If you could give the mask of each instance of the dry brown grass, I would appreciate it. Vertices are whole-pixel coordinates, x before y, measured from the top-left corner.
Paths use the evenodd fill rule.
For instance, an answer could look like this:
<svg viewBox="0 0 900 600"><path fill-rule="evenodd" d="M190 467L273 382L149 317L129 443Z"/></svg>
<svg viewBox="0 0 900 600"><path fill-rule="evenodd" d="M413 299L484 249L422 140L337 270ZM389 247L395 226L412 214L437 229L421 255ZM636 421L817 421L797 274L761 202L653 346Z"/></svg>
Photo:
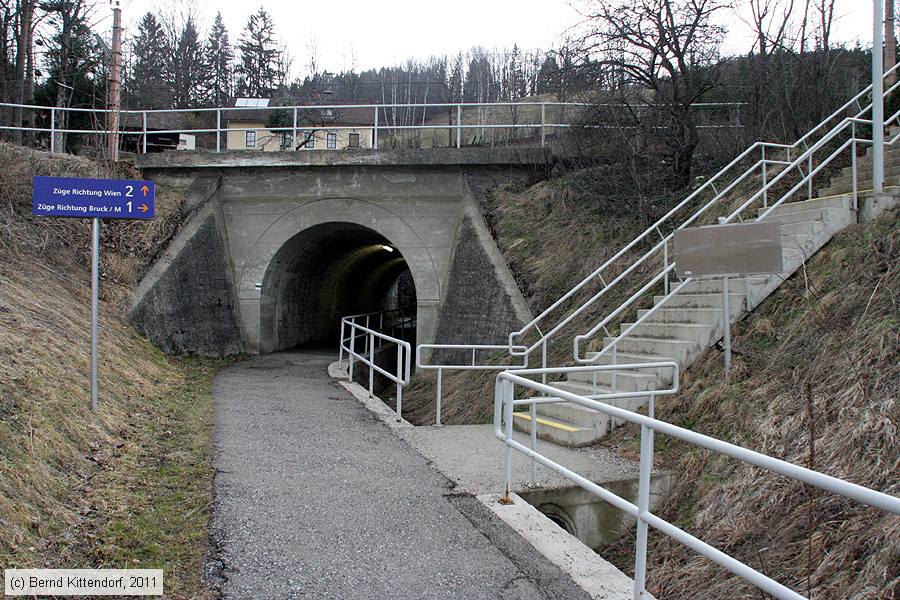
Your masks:
<svg viewBox="0 0 900 600"><path fill-rule="evenodd" d="M44 153L0 143L0 567L159 566L165 567L169 597L194 597L204 593L200 582L211 476L208 460L210 450L208 385L213 371L202 363L173 363L126 324L122 313L129 290L178 225L180 198L161 189L157 195L157 220L150 222L105 221L101 237L100 410L96 415L88 411L89 390L90 222L84 219L49 219L30 216L32 175L133 177L127 170L113 172L86 159Z"/></svg>
<svg viewBox="0 0 900 600"><path fill-rule="evenodd" d="M807 265L807 281L798 273L735 330L736 368L730 381L723 376L721 355L712 349L687 373L683 392L657 407L659 418L802 465L812 464L817 470L895 495L900 494L900 405L900 232L896 213L871 226L855 226L835 239ZM894 599L900 591L900 518L660 436L658 459L675 473L676 487L661 511L663 516L799 592L817 599ZM762 598L759 591L687 549L659 535L651 534L649 575L652 589L659 599ZM624 569L631 569L632 540L625 540L609 551ZM611 442L626 452L636 452L635 431L626 429L618 431ZM815 438L813 457L807 449L811 422ZM811 417L806 390L812 391Z"/></svg>

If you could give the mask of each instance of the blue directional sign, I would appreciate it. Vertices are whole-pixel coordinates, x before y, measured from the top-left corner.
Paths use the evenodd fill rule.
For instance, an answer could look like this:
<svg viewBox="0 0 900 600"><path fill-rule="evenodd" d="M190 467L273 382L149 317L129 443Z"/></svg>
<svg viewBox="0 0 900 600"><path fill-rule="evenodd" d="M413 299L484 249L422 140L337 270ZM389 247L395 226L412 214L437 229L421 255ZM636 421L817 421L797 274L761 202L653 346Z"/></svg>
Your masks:
<svg viewBox="0 0 900 600"><path fill-rule="evenodd" d="M36 176L33 179L33 203L32 214L37 216L94 218L109 219L153 219L155 215L155 188L153 182L141 180L126 180L67 178Z"/></svg>

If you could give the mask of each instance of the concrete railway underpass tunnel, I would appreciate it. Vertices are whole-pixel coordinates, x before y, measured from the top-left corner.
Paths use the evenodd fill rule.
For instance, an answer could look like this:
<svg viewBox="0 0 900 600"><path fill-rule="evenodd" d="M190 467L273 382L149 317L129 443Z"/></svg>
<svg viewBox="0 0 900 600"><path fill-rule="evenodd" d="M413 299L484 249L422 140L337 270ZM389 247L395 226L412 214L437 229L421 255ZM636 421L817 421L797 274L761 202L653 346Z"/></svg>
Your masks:
<svg viewBox="0 0 900 600"><path fill-rule="evenodd" d="M360 225L343 222L329 222L305 229L292 237L277 251L266 270L261 287L260 322L260 352L272 352L288 349L301 345L338 346L341 318L348 315L386 311L392 311L377 317L384 330L390 333L390 321L412 316L412 322L393 329L395 336L415 344L416 292L412 274L404 257L392 242L373 230Z"/></svg>

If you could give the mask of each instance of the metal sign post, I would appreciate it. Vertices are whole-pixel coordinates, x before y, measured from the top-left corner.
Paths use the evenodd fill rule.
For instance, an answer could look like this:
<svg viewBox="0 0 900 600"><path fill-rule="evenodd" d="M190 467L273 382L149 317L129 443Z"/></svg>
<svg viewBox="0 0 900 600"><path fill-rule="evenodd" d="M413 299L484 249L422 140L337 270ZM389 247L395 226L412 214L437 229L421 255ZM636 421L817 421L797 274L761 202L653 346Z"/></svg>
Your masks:
<svg viewBox="0 0 900 600"><path fill-rule="evenodd" d="M38 216L92 218L91 315L90 408L96 413L98 406L99 271L100 233L100 222L101 218L116 219L134 219L149 220L155 218L155 187L152 181L66 178L35 176L33 180L33 199L32 214Z"/></svg>
<svg viewBox="0 0 900 600"><path fill-rule="evenodd" d="M730 374L731 364L731 353L729 278L760 274L778 273L783 271L780 225L775 222L757 222L742 224L725 224L721 218L718 225L681 229L675 232L674 242L677 270L680 275L698 278L722 278L722 290L723 344L725 371Z"/></svg>

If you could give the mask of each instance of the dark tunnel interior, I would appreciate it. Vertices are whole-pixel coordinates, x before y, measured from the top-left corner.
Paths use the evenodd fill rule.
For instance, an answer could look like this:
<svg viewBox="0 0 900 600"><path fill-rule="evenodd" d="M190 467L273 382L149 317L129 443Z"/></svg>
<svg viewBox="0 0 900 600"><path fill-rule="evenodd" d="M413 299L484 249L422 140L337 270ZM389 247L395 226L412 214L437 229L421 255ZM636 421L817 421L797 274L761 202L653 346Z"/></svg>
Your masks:
<svg viewBox="0 0 900 600"><path fill-rule="evenodd" d="M266 271L262 284L260 310L260 352L273 352L312 342L337 345L342 316L397 308L415 306L416 300L413 278L402 254L387 238L372 230L356 224L336 222L318 225L302 231L286 242L274 256Z"/></svg>

